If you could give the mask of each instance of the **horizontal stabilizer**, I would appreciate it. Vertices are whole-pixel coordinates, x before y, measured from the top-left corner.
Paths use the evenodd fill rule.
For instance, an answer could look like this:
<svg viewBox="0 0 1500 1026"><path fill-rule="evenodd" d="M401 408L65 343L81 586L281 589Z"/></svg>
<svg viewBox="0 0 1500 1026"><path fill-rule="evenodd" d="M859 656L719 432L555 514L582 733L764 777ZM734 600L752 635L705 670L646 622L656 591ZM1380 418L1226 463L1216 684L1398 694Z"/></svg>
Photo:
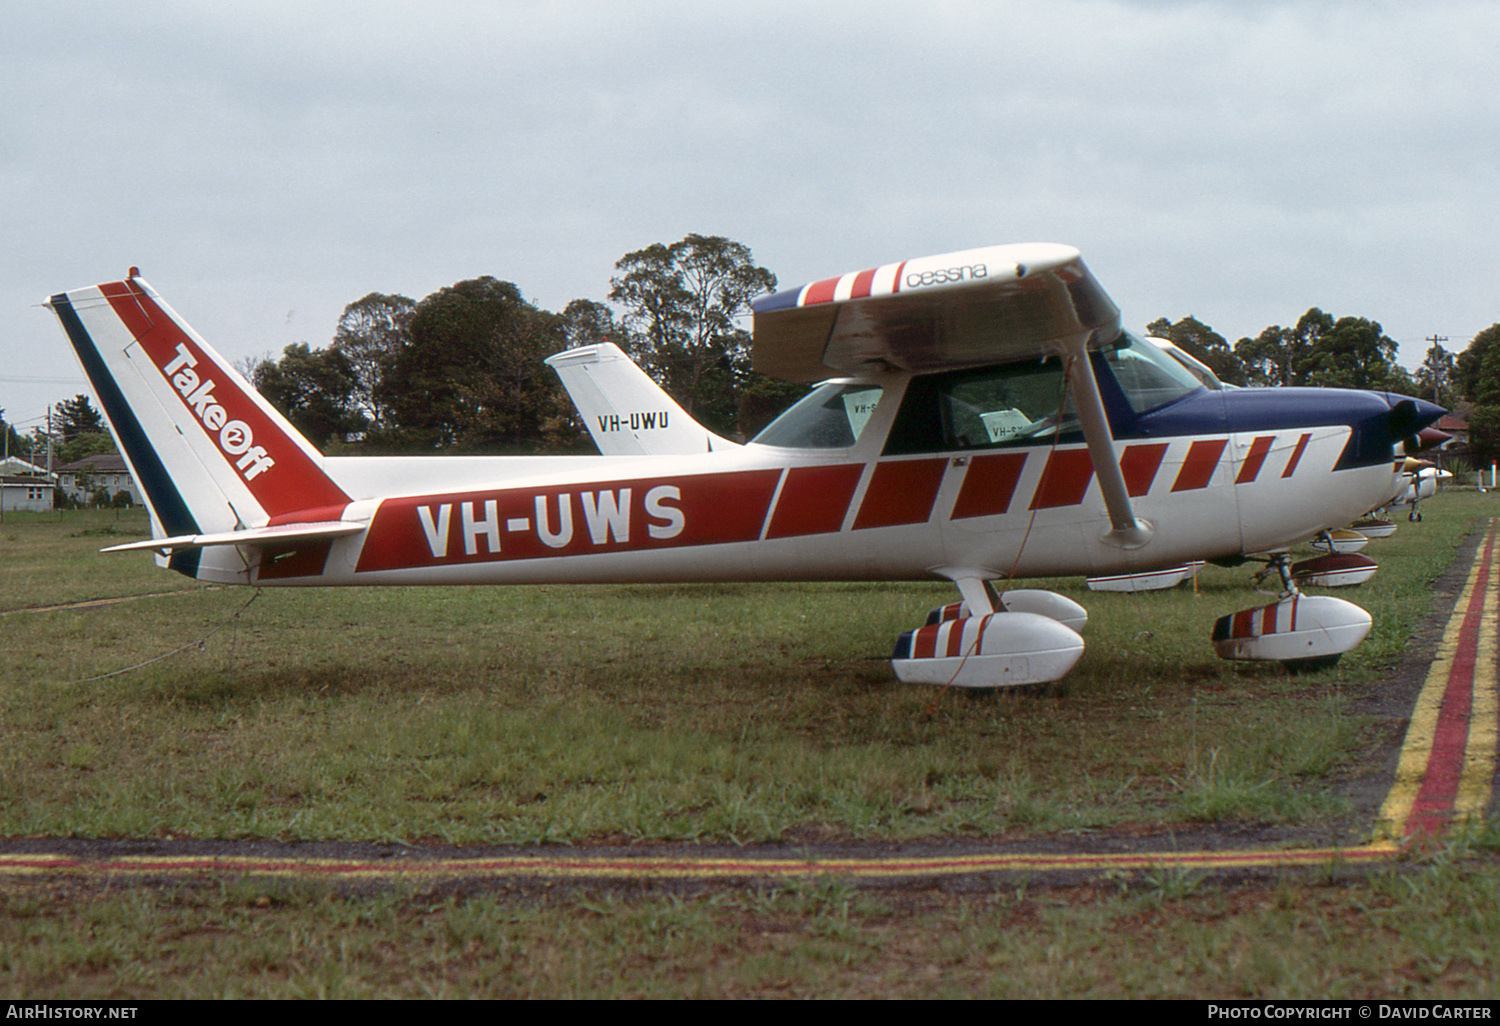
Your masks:
<svg viewBox="0 0 1500 1026"><path fill-rule="evenodd" d="M165 555L173 551L221 546L251 546L282 545L304 541L325 539L356 534L366 530L367 524L340 521L296 523L209 534L185 535L134 542L108 547L100 551L105 552L148 550Z"/></svg>

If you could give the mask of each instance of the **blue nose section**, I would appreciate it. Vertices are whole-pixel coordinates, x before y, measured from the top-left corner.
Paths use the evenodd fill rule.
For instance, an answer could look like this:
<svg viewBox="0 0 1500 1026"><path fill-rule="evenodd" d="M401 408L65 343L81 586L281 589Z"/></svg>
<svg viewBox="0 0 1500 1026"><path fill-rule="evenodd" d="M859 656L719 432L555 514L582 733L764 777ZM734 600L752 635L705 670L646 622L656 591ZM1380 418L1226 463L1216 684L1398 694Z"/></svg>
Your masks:
<svg viewBox="0 0 1500 1026"><path fill-rule="evenodd" d="M1389 463L1399 447L1442 416L1445 410L1429 402L1392 393L1336 388L1287 387L1230 389L1215 394L1223 404L1225 421L1230 432L1255 432L1347 424L1352 430L1351 439L1333 469L1340 470Z"/></svg>
<svg viewBox="0 0 1500 1026"><path fill-rule="evenodd" d="M1383 412L1350 422L1356 431L1338 466L1368 465L1392 458L1398 451L1415 452L1418 446L1416 436L1424 428L1437 421L1447 411L1427 401L1390 393L1375 393L1386 408Z"/></svg>

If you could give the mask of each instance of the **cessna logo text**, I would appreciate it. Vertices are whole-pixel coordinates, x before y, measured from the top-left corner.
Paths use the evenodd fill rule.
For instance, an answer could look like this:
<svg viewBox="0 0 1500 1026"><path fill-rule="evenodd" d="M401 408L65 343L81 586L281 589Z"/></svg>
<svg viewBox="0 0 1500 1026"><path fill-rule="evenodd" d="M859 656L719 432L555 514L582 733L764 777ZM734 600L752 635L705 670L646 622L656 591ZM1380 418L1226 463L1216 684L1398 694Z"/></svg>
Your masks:
<svg viewBox="0 0 1500 1026"><path fill-rule="evenodd" d="M188 350L184 343L176 345L176 356L164 366L163 371L193 413L216 440L219 447L232 462L247 482L275 464L263 447L254 444L252 428L241 420L233 420L212 394L217 382L211 378L200 378L196 368L199 361Z"/></svg>
<svg viewBox="0 0 1500 1026"><path fill-rule="evenodd" d="M927 286L962 282L968 280L987 277L987 266L981 263L977 264L908 273L905 277L905 283L907 287Z"/></svg>

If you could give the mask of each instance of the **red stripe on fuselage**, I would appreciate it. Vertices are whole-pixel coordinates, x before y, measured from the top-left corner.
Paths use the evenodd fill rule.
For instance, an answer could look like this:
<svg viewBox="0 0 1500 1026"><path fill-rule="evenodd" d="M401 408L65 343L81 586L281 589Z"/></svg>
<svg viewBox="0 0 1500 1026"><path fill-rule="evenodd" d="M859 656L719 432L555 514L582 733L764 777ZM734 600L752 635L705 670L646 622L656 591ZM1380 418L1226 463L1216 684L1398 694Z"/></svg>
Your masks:
<svg viewBox="0 0 1500 1026"><path fill-rule="evenodd" d="M870 269L858 273L853 281L850 297L852 299L864 298L869 297L876 269Z"/></svg>
<svg viewBox="0 0 1500 1026"><path fill-rule="evenodd" d="M846 465L795 467L788 470L767 533L768 539L836 532L840 530L864 468L863 463Z"/></svg>
<svg viewBox="0 0 1500 1026"><path fill-rule="evenodd" d="M1236 479L1236 484L1246 484L1254 482L1259 473L1274 440L1274 436L1262 436L1254 439L1249 452Z"/></svg>
<svg viewBox="0 0 1500 1026"><path fill-rule="evenodd" d="M976 456L971 459L958 497L950 519L962 519L1007 513L1028 455L1020 451Z"/></svg>
<svg viewBox="0 0 1500 1026"><path fill-rule="evenodd" d="M1120 460L1120 467L1127 489L1128 496L1139 497L1147 495L1169 447L1166 442L1142 445L1133 445L1126 448Z"/></svg>
<svg viewBox="0 0 1500 1026"><path fill-rule="evenodd" d="M1300 437L1293 453L1282 475L1283 479L1292 477L1296 469L1311 437L1311 433L1304 433Z"/></svg>
<svg viewBox="0 0 1500 1026"><path fill-rule="evenodd" d="M150 296L128 281L99 286L112 308L178 398L197 421L231 472L240 478L264 510L273 518L308 507L336 506L341 508L351 500L294 440L260 408Z"/></svg>
<svg viewBox="0 0 1500 1026"><path fill-rule="evenodd" d="M1088 449L1067 450L1055 450L1050 454L1030 506L1032 510L1047 509L1080 504L1093 478L1093 466Z"/></svg>
<svg viewBox="0 0 1500 1026"><path fill-rule="evenodd" d="M1223 451L1227 443L1227 439L1196 441L1191 446L1171 490L1175 492L1201 489L1207 487L1211 480Z"/></svg>
<svg viewBox="0 0 1500 1026"><path fill-rule="evenodd" d="M853 526L855 530L922 523L929 519L948 462L946 456L934 459L887 461L876 465Z"/></svg>

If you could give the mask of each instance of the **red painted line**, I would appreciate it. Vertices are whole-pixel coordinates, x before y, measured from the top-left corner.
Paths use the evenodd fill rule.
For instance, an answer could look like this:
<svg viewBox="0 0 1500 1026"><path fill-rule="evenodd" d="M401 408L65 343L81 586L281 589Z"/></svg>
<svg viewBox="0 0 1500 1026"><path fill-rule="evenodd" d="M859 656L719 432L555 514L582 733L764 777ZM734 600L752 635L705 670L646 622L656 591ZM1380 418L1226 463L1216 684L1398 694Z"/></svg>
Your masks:
<svg viewBox="0 0 1500 1026"><path fill-rule="evenodd" d="M1406 821L1406 836L1434 835L1442 832L1451 822L1465 760L1472 711L1475 668L1480 655L1478 648L1479 625L1484 611L1495 541L1493 530L1484 547L1460 630L1458 643L1446 682L1433 741L1422 783Z"/></svg>

